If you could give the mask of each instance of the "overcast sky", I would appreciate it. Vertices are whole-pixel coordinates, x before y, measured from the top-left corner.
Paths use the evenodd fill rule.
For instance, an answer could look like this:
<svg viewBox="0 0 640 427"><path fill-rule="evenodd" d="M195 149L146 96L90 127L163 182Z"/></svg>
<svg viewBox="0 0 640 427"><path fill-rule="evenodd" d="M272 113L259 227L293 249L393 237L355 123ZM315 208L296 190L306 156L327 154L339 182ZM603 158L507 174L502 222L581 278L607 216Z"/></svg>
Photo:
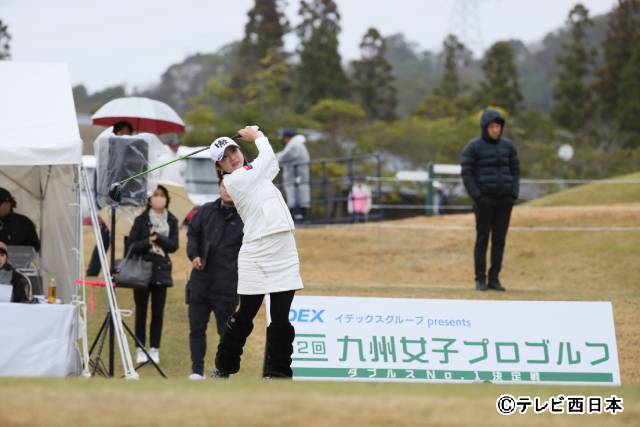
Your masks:
<svg viewBox="0 0 640 427"><path fill-rule="evenodd" d="M143 88L158 82L161 74L169 65L180 62L189 54L212 52L221 46L242 37L247 18L246 13L253 6L254 0L0 0L0 17L8 26L13 39L11 45L12 59L27 61L62 61L68 63L73 84L84 83L91 92L110 85L125 84L129 89L135 86ZM438 50L445 35L460 29L460 21L474 16L473 12L456 14L452 21L454 3L473 3L473 0L337 0L342 19L342 32L340 36L340 49L344 61L354 59L359 55L358 44L369 26L375 26L384 35L400 32L424 49ZM561 26L568 12L577 0L477 0L481 42L473 46L477 55L496 40L514 38L529 42L540 40L546 33ZM613 0L582 0L593 15L608 12L617 1ZM298 21L298 0L289 0L285 13L294 26ZM297 43L292 35L286 42L291 50ZM463 26L473 35L474 26Z"/></svg>

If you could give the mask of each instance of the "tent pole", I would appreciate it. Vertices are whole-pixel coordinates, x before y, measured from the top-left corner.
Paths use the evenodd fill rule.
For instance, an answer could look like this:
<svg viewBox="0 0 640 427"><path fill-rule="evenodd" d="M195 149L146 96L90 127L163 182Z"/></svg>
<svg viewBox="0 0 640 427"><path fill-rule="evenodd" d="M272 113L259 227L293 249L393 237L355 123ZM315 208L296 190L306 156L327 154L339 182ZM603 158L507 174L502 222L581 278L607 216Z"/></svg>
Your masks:
<svg viewBox="0 0 640 427"><path fill-rule="evenodd" d="M81 197L82 191L81 174L84 170L80 164L74 168L74 180L77 184L77 188L76 201L77 205L76 214L76 227L77 233L76 237L77 261L76 260L77 268L76 277L81 278L84 282L84 267L83 232ZM83 370L82 375L85 377L90 377L88 348L87 325L86 286L82 286L82 293L78 316L80 320L79 325L81 326L80 335L82 346L81 354L83 362ZM75 284L75 293L76 299L80 294L80 285Z"/></svg>
<svg viewBox="0 0 640 427"><path fill-rule="evenodd" d="M104 281L108 299L111 325L111 330L114 330L114 337L117 341L125 377L127 379L138 379L139 377L133 366L130 352L128 342L124 333L121 315L115 296L111 274L107 260L103 243L100 233L96 208L93 203L89 203L90 210L94 233L102 270L104 275ZM90 188L88 178L85 170L83 169L82 179L86 189L88 189L90 200L94 200L94 195ZM115 229L111 232L115 233Z"/></svg>
<svg viewBox="0 0 640 427"><path fill-rule="evenodd" d="M115 271L116 266L115 257L116 250L115 246L116 242L116 207L111 205L111 222L110 265L111 268L110 271ZM113 377L114 373L114 328L110 326L109 331L109 343L108 366L108 372L109 376Z"/></svg>

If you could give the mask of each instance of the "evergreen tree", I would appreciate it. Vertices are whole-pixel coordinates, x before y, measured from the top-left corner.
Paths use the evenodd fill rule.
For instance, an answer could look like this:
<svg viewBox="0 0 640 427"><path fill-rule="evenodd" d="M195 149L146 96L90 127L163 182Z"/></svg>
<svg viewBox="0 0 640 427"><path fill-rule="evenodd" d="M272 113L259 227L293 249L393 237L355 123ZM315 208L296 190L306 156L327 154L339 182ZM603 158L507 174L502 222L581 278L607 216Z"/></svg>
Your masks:
<svg viewBox="0 0 640 427"><path fill-rule="evenodd" d="M259 70L261 61L270 50L283 54L284 36L289 31L289 24L285 15L280 11L280 0L255 0L254 6L248 13L248 21L245 27L245 35L239 47L238 64L232 78L232 86L237 89L241 89L246 83L249 76Z"/></svg>
<svg viewBox="0 0 640 427"><path fill-rule="evenodd" d="M587 83L590 73L590 69L595 59L596 51L587 44L586 35L586 29L594 24L589 15L589 10L581 3L575 5L568 15L567 24L570 28L571 37L569 42L563 46L563 52L557 55L556 61L560 68L557 80L553 89L553 95L555 102L551 115L558 124L575 132L584 127L590 115L591 108L591 95Z"/></svg>
<svg viewBox="0 0 640 427"><path fill-rule="evenodd" d="M461 59L466 50L464 44L459 41L455 35L450 35L443 41L444 72L438 87L434 91L434 95L452 99L460 95L463 89L459 79L458 70Z"/></svg>
<svg viewBox="0 0 640 427"><path fill-rule="evenodd" d="M6 59L10 59L10 46L11 36L8 30L8 26L3 23L2 19L0 19L0 60Z"/></svg>
<svg viewBox="0 0 640 427"><path fill-rule="evenodd" d="M620 96L618 102L616 110L616 118L621 128L624 132L631 133L633 147L640 147L640 43L636 43L633 49L632 54L630 59L622 71L619 89Z"/></svg>
<svg viewBox="0 0 640 427"><path fill-rule="evenodd" d="M349 131L361 120L366 116L366 113L360 104L349 100L333 99L324 99L313 105L309 110L309 115L320 124L322 129L328 134L329 138L326 144L322 144L316 148L316 154L325 157L336 157L348 154L343 151L343 147L339 142L348 137Z"/></svg>
<svg viewBox="0 0 640 427"><path fill-rule="evenodd" d="M332 0L302 0L299 14L303 20L296 30L301 41L301 47L299 51L300 63L297 70L296 87L296 102L299 110L304 110L324 98L347 98L349 93L348 82L341 63L341 57L338 51L338 35L340 31L340 16L336 3Z"/></svg>
<svg viewBox="0 0 640 427"><path fill-rule="evenodd" d="M512 50L508 42L497 42L489 48L485 56L482 66L484 77L476 94L479 101L485 106L491 105L503 107L511 113L515 113L518 109L518 105L523 99L519 85L517 68L514 62Z"/></svg>
<svg viewBox="0 0 640 427"><path fill-rule="evenodd" d="M212 140L216 138L216 116L211 107L203 105L199 105L185 115L185 121L188 126L188 130L181 139L181 144L188 146L197 146L210 144Z"/></svg>
<svg viewBox="0 0 640 427"><path fill-rule="evenodd" d="M397 93L391 64L385 59L386 45L378 30L370 27L360 43L361 59L352 62L353 71L352 82L353 93L364 109L370 119L376 119L391 120L395 118L395 110L397 103Z"/></svg>
<svg viewBox="0 0 640 427"><path fill-rule="evenodd" d="M640 0L619 0L618 5L611 14L606 37L603 43L603 62L597 73L597 79L594 86L597 97L597 104L600 115L603 119L611 119L615 117L621 91L619 86L621 79L621 73L631 58L632 48L640 42Z"/></svg>
<svg viewBox="0 0 640 427"><path fill-rule="evenodd" d="M280 116L286 113L288 109L287 102L287 96L290 92L290 71L283 55L275 49L270 49L262 59L259 70L249 76L247 83L243 89L243 96L246 102L261 112L266 117Z"/></svg>

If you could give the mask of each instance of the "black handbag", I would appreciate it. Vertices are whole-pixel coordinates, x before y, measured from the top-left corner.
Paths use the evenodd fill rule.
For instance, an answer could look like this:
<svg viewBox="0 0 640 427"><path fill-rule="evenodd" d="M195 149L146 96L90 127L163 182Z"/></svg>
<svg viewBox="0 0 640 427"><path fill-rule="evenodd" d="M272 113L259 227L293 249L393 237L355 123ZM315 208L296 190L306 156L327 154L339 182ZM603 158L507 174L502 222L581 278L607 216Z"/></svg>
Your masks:
<svg viewBox="0 0 640 427"><path fill-rule="evenodd" d="M153 280L151 286L173 286L172 273L172 265L171 261L168 257L163 259L154 266L155 270L154 269Z"/></svg>
<svg viewBox="0 0 640 427"><path fill-rule="evenodd" d="M127 252L125 258L118 263L115 271L114 280L118 288L130 288L136 290L144 290L148 289L152 274L152 262L144 260L141 257L131 256L131 247Z"/></svg>

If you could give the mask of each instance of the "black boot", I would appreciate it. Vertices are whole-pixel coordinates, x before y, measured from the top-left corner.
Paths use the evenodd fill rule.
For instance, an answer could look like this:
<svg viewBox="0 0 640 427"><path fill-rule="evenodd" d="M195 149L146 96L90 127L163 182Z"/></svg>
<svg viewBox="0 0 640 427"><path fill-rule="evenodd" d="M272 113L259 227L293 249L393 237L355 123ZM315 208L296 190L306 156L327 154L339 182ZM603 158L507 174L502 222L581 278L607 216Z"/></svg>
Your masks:
<svg viewBox="0 0 640 427"><path fill-rule="evenodd" d="M277 324L272 322L267 329L267 364L264 374L264 378L291 378L293 375L291 366L292 361L291 356L293 352L293 342L295 338L295 331L293 326L289 322Z"/></svg>
<svg viewBox="0 0 640 427"><path fill-rule="evenodd" d="M221 371L216 368L217 369L214 369L212 377L216 379L228 379L230 375L231 374L226 373Z"/></svg>
<svg viewBox="0 0 640 427"><path fill-rule="evenodd" d="M236 313L228 319L219 343L215 361L216 370L214 372L214 376L219 377L227 377L238 372L240 368L240 362L246 340L253 328L253 323L244 321L236 317Z"/></svg>
<svg viewBox="0 0 640 427"><path fill-rule="evenodd" d="M476 282L476 290L481 291L487 291L488 287L486 280L487 279L481 278L483 279L477 279Z"/></svg>
<svg viewBox="0 0 640 427"><path fill-rule="evenodd" d="M494 278L496 279L490 279L488 285L488 289L499 291L503 292L506 291L506 288L504 288L499 280L500 279Z"/></svg>

